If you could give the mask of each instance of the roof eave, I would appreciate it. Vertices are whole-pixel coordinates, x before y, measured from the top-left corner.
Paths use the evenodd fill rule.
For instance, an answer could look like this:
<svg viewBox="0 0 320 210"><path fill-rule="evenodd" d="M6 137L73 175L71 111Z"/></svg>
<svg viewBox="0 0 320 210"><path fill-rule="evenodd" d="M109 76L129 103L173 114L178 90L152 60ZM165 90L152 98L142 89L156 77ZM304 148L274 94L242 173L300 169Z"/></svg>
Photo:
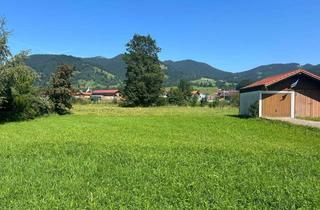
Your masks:
<svg viewBox="0 0 320 210"><path fill-rule="evenodd" d="M256 85L258 86L245 87L240 89L239 91L240 93L247 92L251 92L251 89L255 89L261 87L267 88L266 87L265 85Z"/></svg>

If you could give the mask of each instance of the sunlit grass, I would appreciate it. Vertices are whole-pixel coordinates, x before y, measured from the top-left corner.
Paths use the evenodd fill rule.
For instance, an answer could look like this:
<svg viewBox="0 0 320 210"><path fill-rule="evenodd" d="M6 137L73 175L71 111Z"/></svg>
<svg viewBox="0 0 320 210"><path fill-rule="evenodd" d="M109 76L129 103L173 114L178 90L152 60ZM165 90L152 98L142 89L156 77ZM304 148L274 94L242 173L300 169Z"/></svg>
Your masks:
<svg viewBox="0 0 320 210"><path fill-rule="evenodd" d="M16 208L25 209L48 209L59 208L66 209L133 208L137 209L146 208L156 209L179 208L248 208L271 208L280 209L297 208L316 209L320 207L320 131L315 129L258 119L243 119L236 117L238 110L232 108L220 109L181 107L135 108L124 108L102 104L100 105L76 105L71 116L49 116L30 121L9 123L0 125L0 209Z"/></svg>

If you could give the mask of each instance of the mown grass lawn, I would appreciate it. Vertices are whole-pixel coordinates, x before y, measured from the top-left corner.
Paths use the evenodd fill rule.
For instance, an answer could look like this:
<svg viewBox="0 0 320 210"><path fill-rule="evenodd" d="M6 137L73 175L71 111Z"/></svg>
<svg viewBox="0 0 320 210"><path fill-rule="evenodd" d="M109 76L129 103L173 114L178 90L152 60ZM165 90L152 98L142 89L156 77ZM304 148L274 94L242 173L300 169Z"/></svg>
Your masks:
<svg viewBox="0 0 320 210"><path fill-rule="evenodd" d="M149 108L122 108L103 105L76 105L72 115L64 116L49 116L30 121L0 124L0 209L12 208L17 209L75 209L124 208L135 209L148 208L152 209L185 208L254 208L258 209L267 208L283 209L298 208L315 209L320 208L320 130L264 120L252 119L242 119L235 117L237 109L183 108L171 107Z"/></svg>

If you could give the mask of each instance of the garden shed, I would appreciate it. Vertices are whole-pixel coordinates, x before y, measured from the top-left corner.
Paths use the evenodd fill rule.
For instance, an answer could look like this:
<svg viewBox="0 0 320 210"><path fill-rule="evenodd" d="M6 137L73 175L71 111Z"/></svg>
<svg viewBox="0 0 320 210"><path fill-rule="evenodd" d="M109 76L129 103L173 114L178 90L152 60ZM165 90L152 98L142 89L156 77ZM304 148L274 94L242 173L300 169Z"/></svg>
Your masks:
<svg viewBox="0 0 320 210"><path fill-rule="evenodd" d="M270 77L263 79L240 89L240 115L249 115L249 110L252 104L258 103L259 117L289 117L293 118L298 117L320 117L320 76L317 75L302 69L296 70Z"/></svg>

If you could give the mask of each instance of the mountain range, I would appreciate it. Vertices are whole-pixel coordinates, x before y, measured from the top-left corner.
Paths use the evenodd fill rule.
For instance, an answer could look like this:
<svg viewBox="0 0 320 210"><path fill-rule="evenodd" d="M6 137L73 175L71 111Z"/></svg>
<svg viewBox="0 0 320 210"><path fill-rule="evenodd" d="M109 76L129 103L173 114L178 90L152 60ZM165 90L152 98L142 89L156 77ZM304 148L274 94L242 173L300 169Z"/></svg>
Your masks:
<svg viewBox="0 0 320 210"><path fill-rule="evenodd" d="M95 88L115 87L121 85L125 78L126 68L121 54L112 58L107 58L99 56L88 58L83 58L66 55L44 54L33 54L35 55L30 55L25 63L39 73L40 77L39 85L46 85L48 82L50 77L58 65L67 64L74 66L76 70L74 74L73 83L79 87L91 87ZM171 86L176 85L181 78L190 81L197 80L201 78L207 78L219 81L220 86L229 83L234 84L242 82L242 81L253 82L266 77L300 68L308 70L316 74L320 75L320 65L313 65L311 64L301 65L297 63L277 64L263 65L246 71L234 73L221 70L204 63L192 60L188 60L174 61L169 60L161 62L161 66L164 70L166 75L165 86Z"/></svg>

